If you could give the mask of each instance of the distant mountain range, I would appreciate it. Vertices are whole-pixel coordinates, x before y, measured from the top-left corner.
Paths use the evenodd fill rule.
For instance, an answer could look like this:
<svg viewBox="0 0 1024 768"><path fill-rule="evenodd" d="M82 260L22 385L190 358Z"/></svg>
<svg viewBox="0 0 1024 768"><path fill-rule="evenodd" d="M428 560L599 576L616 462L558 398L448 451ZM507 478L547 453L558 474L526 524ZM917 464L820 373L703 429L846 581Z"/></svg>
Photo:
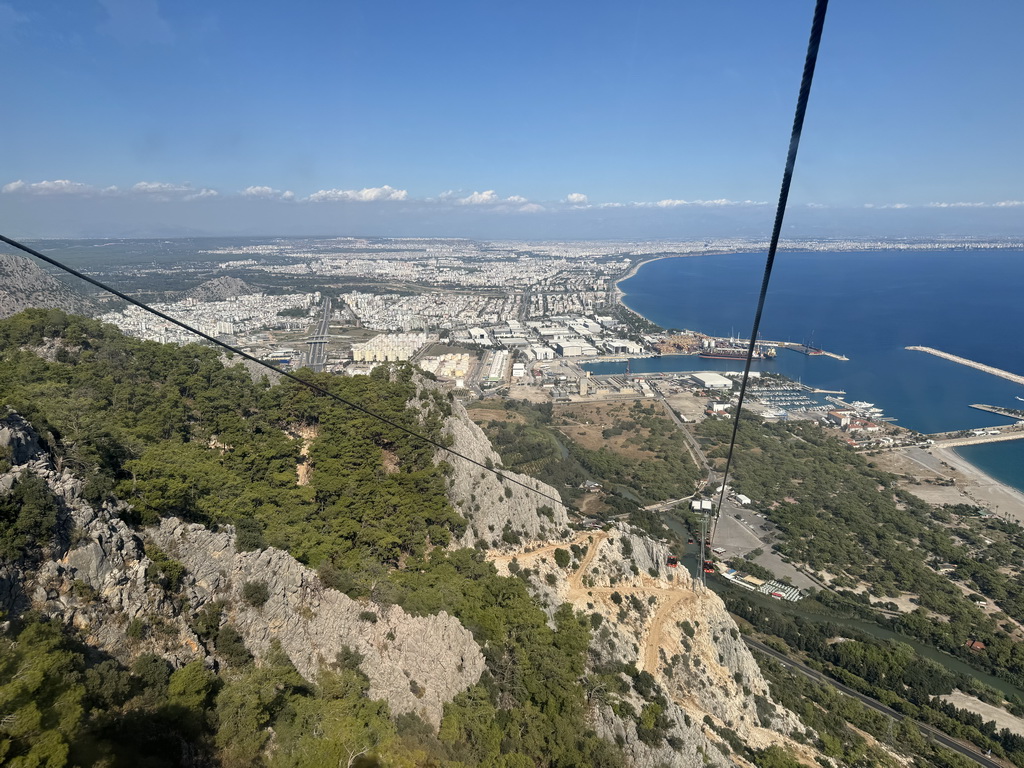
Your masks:
<svg viewBox="0 0 1024 768"><path fill-rule="evenodd" d="M69 313L92 315L97 313L99 307L95 302L46 272L31 260L16 254L0 253L0 318L7 317L28 308L60 309Z"/></svg>

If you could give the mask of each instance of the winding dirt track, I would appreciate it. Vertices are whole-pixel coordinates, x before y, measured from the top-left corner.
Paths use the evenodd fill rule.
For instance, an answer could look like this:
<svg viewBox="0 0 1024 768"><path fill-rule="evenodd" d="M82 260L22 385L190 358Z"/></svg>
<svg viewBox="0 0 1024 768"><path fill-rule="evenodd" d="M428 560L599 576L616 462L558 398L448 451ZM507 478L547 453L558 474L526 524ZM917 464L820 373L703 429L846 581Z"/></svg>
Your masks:
<svg viewBox="0 0 1024 768"><path fill-rule="evenodd" d="M699 595L690 588L679 586L664 588L659 582L642 575L639 586L589 587L583 586L583 579L611 534L603 531L585 532L570 541L539 547L533 550L494 556L490 558L493 562L507 564L514 559L524 565L543 555L560 548L567 549L573 545L587 546L587 551L576 570L568 576L566 600L579 608L595 597L609 597L614 591L624 596L636 595L645 599L656 595L658 601L639 643L637 665L660 681L664 679L660 672L660 649L677 647L668 634L679 609L690 605L689 615L695 613ZM796 755L803 765L812 766L818 765L814 751L782 734L760 728L753 728L766 743L778 743ZM687 711L693 713L710 714L696 699L673 696L673 700ZM737 760L736 765L751 766L747 761ZM712 733L706 732L709 738L719 741Z"/></svg>
<svg viewBox="0 0 1024 768"><path fill-rule="evenodd" d="M568 576L567 600L575 604L585 603L588 597L597 596L607 597L616 592L624 596L635 595L647 598L653 595L658 598L657 606L648 623L647 629L640 641L639 661L644 671L657 676L660 660L659 650L668 643L666 628L672 623L674 613L684 603L691 603L697 601L697 595L686 587L666 588L654 585L603 587L587 587L583 585L583 580L610 534L604 531L582 533L571 541L539 547L533 550L495 556L490 559L496 563L509 564L513 559L522 564L560 548L567 549L574 544L578 546L587 545L587 550L578 568Z"/></svg>

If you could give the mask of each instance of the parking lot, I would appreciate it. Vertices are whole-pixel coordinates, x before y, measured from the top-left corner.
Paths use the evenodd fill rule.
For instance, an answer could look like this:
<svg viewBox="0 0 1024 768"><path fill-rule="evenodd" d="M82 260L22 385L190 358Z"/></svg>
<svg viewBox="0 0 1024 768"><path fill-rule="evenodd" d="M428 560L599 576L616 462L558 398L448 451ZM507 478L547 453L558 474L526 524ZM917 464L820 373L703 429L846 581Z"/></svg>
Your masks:
<svg viewBox="0 0 1024 768"><path fill-rule="evenodd" d="M774 525L751 509L743 507L727 498L723 505L714 542L714 547L724 549L725 553L720 555L721 559L727 560L741 557L757 549L761 549L763 553L753 558L754 562L770 571L780 578L788 576L794 586L804 589L818 586L814 581L791 564L785 562L771 547L775 540Z"/></svg>

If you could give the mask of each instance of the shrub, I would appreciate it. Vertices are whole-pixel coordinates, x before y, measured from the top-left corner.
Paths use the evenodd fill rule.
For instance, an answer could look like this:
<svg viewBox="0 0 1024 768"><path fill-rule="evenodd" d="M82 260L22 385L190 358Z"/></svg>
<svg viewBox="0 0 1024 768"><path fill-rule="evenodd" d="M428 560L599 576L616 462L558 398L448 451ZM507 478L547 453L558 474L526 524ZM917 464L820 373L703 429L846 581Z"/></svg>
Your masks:
<svg viewBox="0 0 1024 768"><path fill-rule="evenodd" d="M558 547L554 552L554 557L556 564L559 568L566 568L571 563L571 556L569 551Z"/></svg>
<svg viewBox="0 0 1024 768"><path fill-rule="evenodd" d="M251 606L255 607L259 607L266 603L270 596L269 589L265 581L252 582L248 581L243 583L242 592L242 596L244 601Z"/></svg>

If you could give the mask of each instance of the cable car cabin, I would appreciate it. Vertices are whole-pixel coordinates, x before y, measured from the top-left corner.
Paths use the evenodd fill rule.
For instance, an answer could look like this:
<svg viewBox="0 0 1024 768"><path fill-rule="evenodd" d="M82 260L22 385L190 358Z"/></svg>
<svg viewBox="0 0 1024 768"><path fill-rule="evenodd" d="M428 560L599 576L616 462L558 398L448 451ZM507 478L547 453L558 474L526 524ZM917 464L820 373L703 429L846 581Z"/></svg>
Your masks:
<svg viewBox="0 0 1024 768"><path fill-rule="evenodd" d="M678 557L674 556L668 556L666 563L670 567L674 568L678 566L679 562Z"/></svg>
<svg viewBox="0 0 1024 768"><path fill-rule="evenodd" d="M706 573L714 573L715 569L714 564L712 560L703 560L703 571Z"/></svg>

